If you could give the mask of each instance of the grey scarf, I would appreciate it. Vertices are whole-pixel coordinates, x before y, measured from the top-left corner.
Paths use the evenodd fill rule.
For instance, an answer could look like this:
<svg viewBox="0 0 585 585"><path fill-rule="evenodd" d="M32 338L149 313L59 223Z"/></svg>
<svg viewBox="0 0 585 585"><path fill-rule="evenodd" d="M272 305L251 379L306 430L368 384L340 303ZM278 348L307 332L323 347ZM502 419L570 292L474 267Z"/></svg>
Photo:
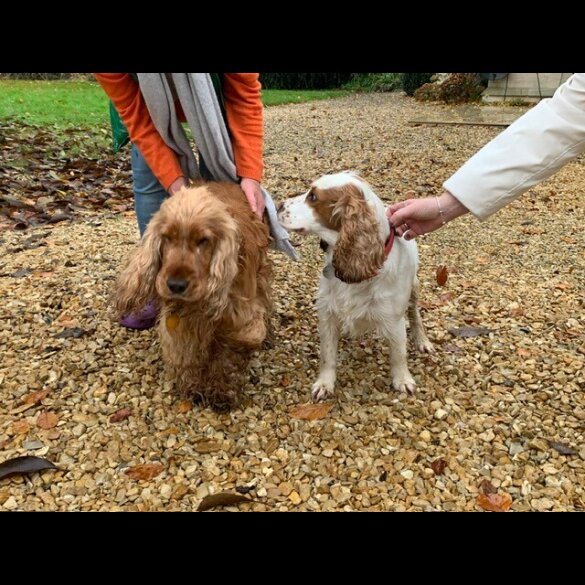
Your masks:
<svg viewBox="0 0 585 585"><path fill-rule="evenodd" d="M196 178L201 175L188 139L178 118L174 106L174 96L166 76L170 76L190 129L207 167L215 180L238 182L232 146L210 75L206 73L137 73L140 89L154 124L164 141L177 155L184 174L190 178ZM278 223L275 205L270 193L262 188L274 248L283 252L296 260L298 255L289 240L287 231Z"/></svg>

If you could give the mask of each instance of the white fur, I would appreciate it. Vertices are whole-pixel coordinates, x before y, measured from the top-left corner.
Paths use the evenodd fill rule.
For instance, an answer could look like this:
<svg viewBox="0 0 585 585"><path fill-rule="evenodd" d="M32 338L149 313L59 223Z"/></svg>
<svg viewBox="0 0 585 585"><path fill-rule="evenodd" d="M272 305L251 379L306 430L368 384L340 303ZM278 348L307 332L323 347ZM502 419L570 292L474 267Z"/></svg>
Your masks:
<svg viewBox="0 0 585 585"><path fill-rule="evenodd" d="M417 280L418 254L415 240L407 241L396 236L393 247L380 272L376 277L357 284L347 284L336 278L321 277L317 301L321 347L321 367L319 377L313 386L312 395L317 400L333 396L336 377L337 347L340 335L356 336L373 331L383 336L389 341L392 384L395 389L404 392L414 392L416 384L408 369L406 358L406 314L412 296L412 307L409 311L412 337L419 351L433 352L433 348L426 335L416 304L418 284ZM323 227L306 201L307 193L284 202L279 211L279 220L286 229L314 233L330 245L326 255L326 264L331 264L333 252L339 232ZM358 187L377 217L379 236L382 242L386 241L390 231L384 205L368 184L351 172L323 176L312 184L319 189L333 189L351 183Z"/></svg>

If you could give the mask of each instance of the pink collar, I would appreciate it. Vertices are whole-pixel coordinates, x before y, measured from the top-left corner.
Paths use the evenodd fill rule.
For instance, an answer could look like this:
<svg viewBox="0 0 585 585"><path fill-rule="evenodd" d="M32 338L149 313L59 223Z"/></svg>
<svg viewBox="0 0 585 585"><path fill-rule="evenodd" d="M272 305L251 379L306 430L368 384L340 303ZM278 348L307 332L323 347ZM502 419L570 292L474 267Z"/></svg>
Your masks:
<svg viewBox="0 0 585 585"><path fill-rule="evenodd" d="M390 226L390 233L385 243L384 254L385 252L385 259L388 257L391 250L393 246L394 241L396 232L394 227L391 223Z"/></svg>

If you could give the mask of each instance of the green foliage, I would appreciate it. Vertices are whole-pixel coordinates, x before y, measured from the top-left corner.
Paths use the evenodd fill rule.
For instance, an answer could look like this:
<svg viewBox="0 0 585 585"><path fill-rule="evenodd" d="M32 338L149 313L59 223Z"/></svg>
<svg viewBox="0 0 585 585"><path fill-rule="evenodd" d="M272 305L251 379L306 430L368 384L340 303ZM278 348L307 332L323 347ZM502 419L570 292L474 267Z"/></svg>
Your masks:
<svg viewBox="0 0 585 585"><path fill-rule="evenodd" d="M344 85L345 89L353 91L387 92L396 90L401 88L401 73L355 73L350 81Z"/></svg>
<svg viewBox="0 0 585 585"><path fill-rule="evenodd" d="M430 82L432 77L433 73L402 73L402 87L408 96L413 96L416 90L423 85Z"/></svg>
<svg viewBox="0 0 585 585"><path fill-rule="evenodd" d="M31 124L52 125L63 127L70 125L86 128L100 126L109 127L108 106L108 99L102 88L96 82L62 80L50 81L0 80L0 119L10 119ZM295 103L334 98L346 95L344 90L305 91L301 90L263 90L262 101L267 106Z"/></svg>
<svg viewBox="0 0 585 585"><path fill-rule="evenodd" d="M263 87L270 89L328 89L341 87L351 79L352 73L261 73L260 77Z"/></svg>

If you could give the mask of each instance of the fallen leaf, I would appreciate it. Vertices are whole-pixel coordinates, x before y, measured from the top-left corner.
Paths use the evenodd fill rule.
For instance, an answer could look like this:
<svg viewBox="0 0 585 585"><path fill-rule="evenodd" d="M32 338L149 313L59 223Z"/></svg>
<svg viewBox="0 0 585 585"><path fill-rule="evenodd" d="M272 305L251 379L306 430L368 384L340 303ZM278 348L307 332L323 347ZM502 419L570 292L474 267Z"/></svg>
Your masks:
<svg viewBox="0 0 585 585"><path fill-rule="evenodd" d="M32 270L28 268L24 268L17 270L9 275L10 276L14 278L21 278L30 275L32 272Z"/></svg>
<svg viewBox="0 0 585 585"><path fill-rule="evenodd" d="M480 484L480 488L483 494L487 496L488 495L497 493L497 489L488 479L484 479Z"/></svg>
<svg viewBox="0 0 585 585"><path fill-rule="evenodd" d="M454 299L455 295L452 291L448 291L440 294L439 298L442 305L445 305L449 303Z"/></svg>
<svg viewBox="0 0 585 585"><path fill-rule="evenodd" d="M70 215L66 214L59 213L54 215L48 220L48 224L52 224L57 223L62 221L71 220L72 218Z"/></svg>
<svg viewBox="0 0 585 585"><path fill-rule="evenodd" d="M458 353L462 350L461 349L455 345L450 343L448 343L443 346L444 351L450 353Z"/></svg>
<svg viewBox="0 0 585 585"><path fill-rule="evenodd" d="M213 508L233 505L245 502L254 502L254 500L238 493L223 492L214 494L204 497L198 506L197 511L205 511Z"/></svg>
<svg viewBox="0 0 585 585"><path fill-rule="evenodd" d="M194 449L200 453L210 453L215 452L221 450L222 446L220 442L216 441L208 440L205 440L194 443Z"/></svg>
<svg viewBox="0 0 585 585"><path fill-rule="evenodd" d="M190 400L184 400L180 401L176 409L179 414L183 414L188 412L192 410L193 406L192 401Z"/></svg>
<svg viewBox="0 0 585 585"><path fill-rule="evenodd" d="M31 408L40 402L49 394L49 390L44 390L31 393L24 397L23 404L11 410L11 414L17 414L25 411Z"/></svg>
<svg viewBox="0 0 585 585"><path fill-rule="evenodd" d="M476 336L487 335L494 331L491 329L480 327L476 327L466 326L468 327L455 328L449 329L448 332L457 337L472 337Z"/></svg>
<svg viewBox="0 0 585 585"><path fill-rule="evenodd" d="M17 421L12 424L12 429L13 433L18 434L27 434L30 429L30 427L29 423L25 420L19 420L21 421Z"/></svg>
<svg viewBox="0 0 585 585"><path fill-rule="evenodd" d="M36 422L37 426L43 429L50 429L55 427L58 423L59 419L57 415L51 412L42 412L38 417Z"/></svg>
<svg viewBox="0 0 585 585"><path fill-rule="evenodd" d="M49 394L49 390L44 390L40 391L36 391L24 397L23 402L25 404L34 405L42 401Z"/></svg>
<svg viewBox="0 0 585 585"><path fill-rule="evenodd" d="M447 266L443 265L441 265L437 268L436 275L436 281L439 286L445 286L446 283L448 279L448 270Z"/></svg>
<svg viewBox="0 0 585 585"><path fill-rule="evenodd" d="M109 419L111 423L119 422L127 419L131 414L131 410L128 408L123 408L111 415L110 419Z"/></svg>
<svg viewBox="0 0 585 585"><path fill-rule="evenodd" d="M32 456L21 456L6 461L0 464L0 480L11 476L27 474L50 469L58 469L53 463L46 459Z"/></svg>
<svg viewBox="0 0 585 585"><path fill-rule="evenodd" d="M54 338L79 338L87 334L87 331L79 327L72 328L65 329L65 330L58 334L54 335Z"/></svg>
<svg viewBox="0 0 585 585"><path fill-rule="evenodd" d="M558 452L563 455L577 455L579 452L567 445L563 443L552 441L548 441L550 447L554 449Z"/></svg>
<svg viewBox="0 0 585 585"><path fill-rule="evenodd" d="M442 475L447 465L447 462L443 459L441 458L436 460L431 463L431 467L435 475Z"/></svg>
<svg viewBox="0 0 585 585"><path fill-rule="evenodd" d="M159 475L164 469L163 465L159 463L153 464L140 464L128 469L127 474L131 479L140 480L150 480Z"/></svg>
<svg viewBox="0 0 585 585"><path fill-rule="evenodd" d="M512 498L507 494L500 495L500 494L491 493L489 494L481 494L477 496L477 504L485 510L497 512L504 512L509 510L512 504Z"/></svg>
<svg viewBox="0 0 585 585"><path fill-rule="evenodd" d="M290 411L290 415L291 417L303 420L316 420L324 418L328 414L332 407L332 404L324 403L308 403L299 406Z"/></svg>

